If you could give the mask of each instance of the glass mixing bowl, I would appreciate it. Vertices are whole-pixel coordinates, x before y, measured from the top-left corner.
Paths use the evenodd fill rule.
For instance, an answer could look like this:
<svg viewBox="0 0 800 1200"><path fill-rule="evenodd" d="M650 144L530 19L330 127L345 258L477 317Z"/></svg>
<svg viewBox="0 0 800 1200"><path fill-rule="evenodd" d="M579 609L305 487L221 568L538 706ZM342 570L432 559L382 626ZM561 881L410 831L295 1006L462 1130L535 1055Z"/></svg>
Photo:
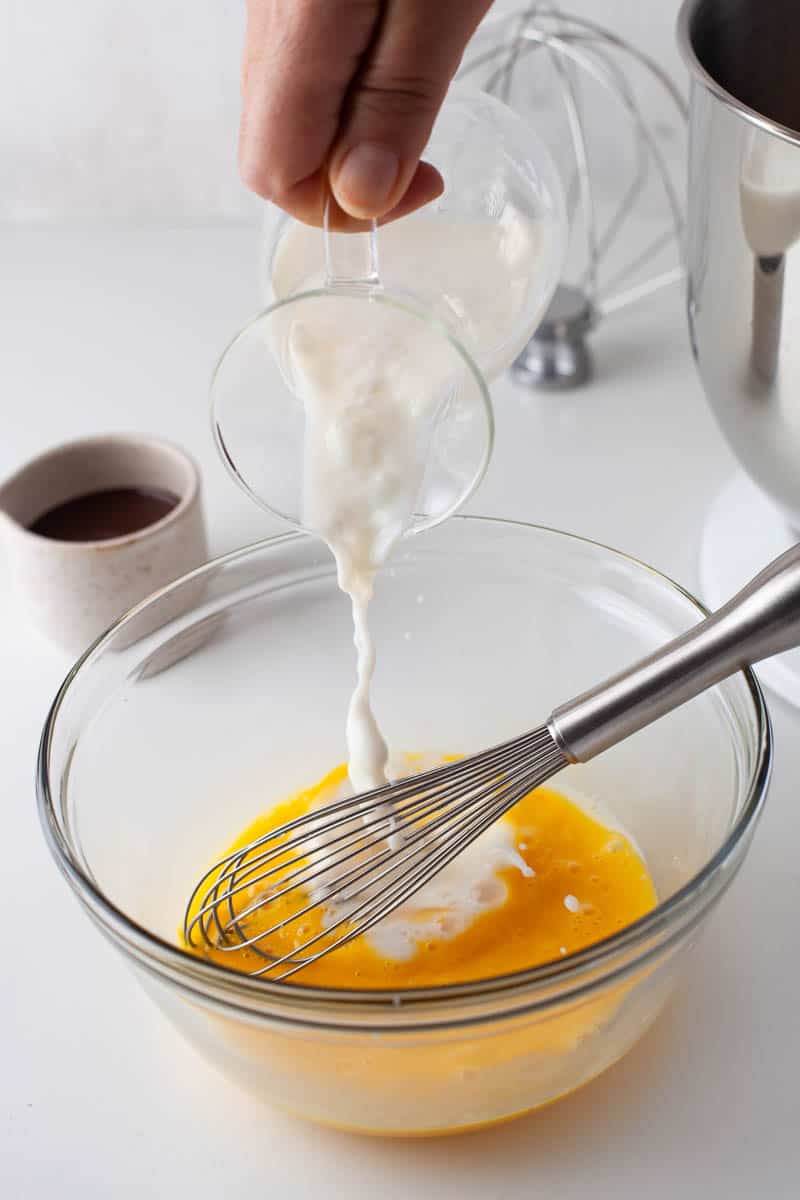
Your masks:
<svg viewBox="0 0 800 1200"><path fill-rule="evenodd" d="M218 559L155 595L123 618L77 662L54 702L42 736L38 783L41 818L51 851L82 904L183 1035L229 1076L262 1098L312 1120L385 1135L458 1131L511 1117L564 1096L606 1069L637 1041L665 1005L700 929L743 861L765 796L771 756L770 722L752 673L741 673L585 767L569 768L558 780L563 791L598 798L640 845L661 899L652 913L596 946L535 969L465 985L396 992L331 991L245 977L185 953L176 942L184 904L197 875L258 811L312 781L343 758L344 717L354 671L350 614L326 549L307 535L289 534ZM404 544L378 582L372 617L379 652L374 704L394 748L468 753L541 723L553 707L698 621L699 604L661 574L611 549L548 529L473 518L458 518Z"/></svg>

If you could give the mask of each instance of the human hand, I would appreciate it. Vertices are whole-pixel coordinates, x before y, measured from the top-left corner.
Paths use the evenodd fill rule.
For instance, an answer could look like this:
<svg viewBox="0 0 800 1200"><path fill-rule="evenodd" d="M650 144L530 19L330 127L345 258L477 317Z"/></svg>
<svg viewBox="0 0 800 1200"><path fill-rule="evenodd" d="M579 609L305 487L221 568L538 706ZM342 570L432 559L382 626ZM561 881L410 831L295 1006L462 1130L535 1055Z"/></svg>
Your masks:
<svg viewBox="0 0 800 1200"><path fill-rule="evenodd" d="M492 0L247 0L248 18L242 69L243 108L240 135L240 171L246 185L302 221L319 225L328 183L341 209L352 217L393 219L430 201L443 189L437 170L419 159L468 40Z"/></svg>

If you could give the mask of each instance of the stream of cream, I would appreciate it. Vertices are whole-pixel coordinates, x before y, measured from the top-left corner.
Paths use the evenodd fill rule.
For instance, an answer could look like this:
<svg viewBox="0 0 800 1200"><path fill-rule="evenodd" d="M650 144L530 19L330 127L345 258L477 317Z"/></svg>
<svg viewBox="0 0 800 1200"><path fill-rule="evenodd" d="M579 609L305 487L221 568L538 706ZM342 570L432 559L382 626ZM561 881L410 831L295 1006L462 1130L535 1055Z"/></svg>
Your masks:
<svg viewBox="0 0 800 1200"><path fill-rule="evenodd" d="M336 561L339 586L351 598L358 677L348 710L346 732L349 776L355 792L373 789L387 782L388 749L371 706L370 689L375 666L375 649L367 618L376 574L411 523L425 471L429 439L455 363L449 344L401 309L333 296L318 300L306 316L292 321L287 349L295 386L305 406L304 523L327 541Z"/></svg>
<svg viewBox="0 0 800 1200"><path fill-rule="evenodd" d="M358 678L347 710L346 735L349 780L353 792L372 791L388 781L389 752L370 702L376 655L368 618L376 574L412 523L426 473L432 436L461 362L442 333L395 306L334 295L318 298L289 321L282 351L285 367L305 410L303 522L324 539L335 557L339 586L351 600ZM521 302L535 255L534 239L520 247L500 228L459 225L403 235L398 228L384 234L406 276L419 279L446 279L448 309L462 313L469 343L495 345L512 309ZM379 952L399 960L413 953L421 937L452 937L464 930L477 914L502 904L507 890L496 871L509 864L528 874L507 822L498 822L406 903L369 932ZM332 923L346 913L348 897L327 898L324 883L318 891ZM403 846L403 836L396 831L387 838L393 850ZM392 830L394 810L387 804L385 815ZM306 243L295 246L300 259Z"/></svg>
<svg viewBox="0 0 800 1200"><path fill-rule="evenodd" d="M322 535L335 557L340 585L351 599L357 657L357 683L349 708L346 730L350 780L357 792L378 787L386 781L387 747L371 708L370 689L376 657L367 619L375 575L411 523L423 478L435 421L455 363L453 349L436 332L394 307L347 302L333 296L318 300L292 323L286 348L294 386L305 406L304 524ZM444 320L457 320L460 337L490 378L506 368L528 337L527 328L520 344L508 344L509 330L518 328L542 251L541 232L509 203L496 220L470 220L443 214L432 219L406 219L383 226L380 237L381 268L394 287L418 295ZM324 283L318 230L291 223L273 262L272 285L277 297Z"/></svg>

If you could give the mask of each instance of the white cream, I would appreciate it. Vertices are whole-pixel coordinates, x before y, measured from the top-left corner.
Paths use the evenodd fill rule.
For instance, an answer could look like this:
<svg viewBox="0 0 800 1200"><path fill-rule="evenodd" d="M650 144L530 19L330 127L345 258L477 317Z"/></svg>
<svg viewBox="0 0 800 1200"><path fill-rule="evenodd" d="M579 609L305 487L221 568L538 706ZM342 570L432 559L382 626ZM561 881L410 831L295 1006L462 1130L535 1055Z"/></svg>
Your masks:
<svg viewBox="0 0 800 1200"><path fill-rule="evenodd" d="M346 731L349 778L356 793L379 787L387 781L388 748L371 707L370 688L375 666L375 650L367 620L376 572L412 523L439 414L464 366L441 331L390 305L332 294L288 312L280 341L275 346L283 369L305 409L304 524L325 539L336 560L339 586L351 599L358 678L348 709ZM461 337L490 374L503 369L521 347L508 341L508 332L525 306L538 252L538 233L532 225L507 220L494 223L399 222L381 231L381 261L393 286L430 294L443 317L457 320ZM425 940L456 937L479 915L503 904L507 890L496 872L509 865L526 874L532 873L514 846L512 826L502 821L489 829L417 894L367 934L378 951L391 959L408 959ZM277 256L273 285L278 296L315 285L320 237L294 225ZM326 906L328 924L334 924L366 898L328 896L323 878L314 893ZM392 850L404 846L401 836L392 833L393 814L387 805L387 836Z"/></svg>
<svg viewBox="0 0 800 1200"><path fill-rule="evenodd" d="M510 364L525 345L540 314L531 308L532 298L539 294L537 271L543 251L543 228L523 216L511 203L506 203L499 217L485 220L456 218L445 213L421 214L382 226L379 238L380 273L387 287L416 296L445 322L453 323L458 336L488 379L494 379ZM318 230L293 221L279 243L272 266L271 287L278 299L323 284L325 273Z"/></svg>
<svg viewBox="0 0 800 1200"><path fill-rule="evenodd" d="M755 130L744 154L740 187L742 219L746 238L754 254L761 256L776 256L785 253L800 237L800 155L796 147Z"/></svg>
<svg viewBox="0 0 800 1200"><path fill-rule="evenodd" d="M347 301L333 295L304 308L302 317L288 316L281 356L283 368L305 405L304 524L324 537L336 559L339 583L352 602L357 663L357 685L351 701L346 725L349 774L356 790L369 790L386 782L387 748L371 709L370 688L376 658L366 618L376 573L411 523L439 411L458 360L443 335L393 307ZM380 266L391 287L419 297L446 321L455 322L461 339L490 377L507 367L531 331L525 326L521 344L511 344L508 332L524 322L541 247L541 231L508 204L496 220L470 221L441 214L391 223L380 231ZM272 290L280 297L324 283L320 232L293 222L280 243L272 268Z"/></svg>
<svg viewBox="0 0 800 1200"><path fill-rule="evenodd" d="M356 792L378 787L386 782L387 748L370 705L370 687L375 665L375 651L367 622L375 575L411 523L427 460L427 453L440 405L445 402L457 360L448 342L417 319L391 306L333 296L322 298L287 325L282 362L305 406L304 523L325 539L336 559L339 585L351 600L357 656L357 683L348 712L346 731L349 774Z"/></svg>
<svg viewBox="0 0 800 1200"><path fill-rule="evenodd" d="M354 626L354 642L357 653L357 684L350 701L346 724L346 742L348 750L348 773L356 791L366 791L380 786L387 781L388 746L381 733L370 703L370 687L375 665L376 654L367 619L368 599L350 592Z"/></svg>
<svg viewBox="0 0 800 1200"><path fill-rule="evenodd" d="M507 887L497 872L510 867L529 877L535 874L514 847L514 828L510 822L501 820L490 827L418 892L365 934L376 951L384 957L396 961L408 960L427 942L453 939L463 933L477 917L501 907L507 899Z"/></svg>
<svg viewBox="0 0 800 1200"><path fill-rule="evenodd" d="M510 819L502 818L482 833L473 843L463 850L427 884L363 935L380 956L393 961L407 961L430 942L454 939L466 931L476 918L499 908L506 902L509 889L499 873L510 868L531 879L536 873L519 851L528 849L529 842L515 842L516 830ZM345 889L331 896L328 886L342 870L332 855L330 876L318 876L310 897L324 907L323 925L343 931L341 923L360 905L374 898L370 889L356 894ZM645 861L633 837L597 800L569 791L569 799L586 814L605 825L612 832L606 847L610 852L622 848L624 836ZM388 771L395 779L435 767L443 761L439 755L402 756L390 761ZM320 813L329 805L354 793L347 781L319 799ZM563 907L572 915L592 912L591 906L571 892L562 897ZM356 817L337 831L341 834L360 831L360 820ZM328 842L325 833L319 842L311 841L310 851L322 849ZM317 860L318 868L325 869L325 860ZM348 867L356 864L355 858L348 860Z"/></svg>
<svg viewBox="0 0 800 1200"><path fill-rule="evenodd" d="M510 821L501 819L482 833L476 840L450 862L428 883L395 910L366 932L365 937L380 956L395 961L406 961L429 942L450 940L465 932L477 917L501 907L507 899L507 887L499 872L512 867L528 878L536 875L515 847L515 829ZM331 881L321 876L312 892L312 898L324 906L324 925L330 928L349 916L360 904L371 899L370 893L352 894L345 890L331 896L326 885ZM323 799L319 809L350 794L352 789L347 784ZM404 764L393 772L398 775L408 773L409 763ZM345 830L358 831L357 818ZM330 880L340 871L340 867L332 866ZM433 765L438 761L432 758L425 766Z"/></svg>

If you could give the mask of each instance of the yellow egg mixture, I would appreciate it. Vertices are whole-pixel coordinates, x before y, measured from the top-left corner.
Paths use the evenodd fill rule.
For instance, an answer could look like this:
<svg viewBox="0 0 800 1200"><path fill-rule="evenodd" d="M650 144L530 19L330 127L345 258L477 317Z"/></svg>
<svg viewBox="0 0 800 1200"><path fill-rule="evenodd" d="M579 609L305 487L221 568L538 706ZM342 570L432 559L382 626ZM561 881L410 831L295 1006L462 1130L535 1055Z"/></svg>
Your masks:
<svg viewBox="0 0 800 1200"><path fill-rule="evenodd" d="M429 926L409 956L400 960L380 954L364 935L300 971L290 982L334 988L411 988L457 983L510 973L562 958L610 935L650 911L658 901L653 882L641 858L625 834L608 827L564 795L545 787L526 795L503 819L513 830L511 842L518 865L502 865L495 873L504 885L497 907L479 912L463 930L450 937L430 937ZM342 764L313 786L258 817L229 848L231 853L286 821L300 816L338 794L347 776ZM283 956L322 929L321 918L314 912L266 937L259 945L270 955ZM250 973L265 961L250 949L230 951L194 946L194 950L226 966ZM279 900L247 918L247 934L251 938L297 910L297 903ZM253 899L243 892L237 912Z"/></svg>

